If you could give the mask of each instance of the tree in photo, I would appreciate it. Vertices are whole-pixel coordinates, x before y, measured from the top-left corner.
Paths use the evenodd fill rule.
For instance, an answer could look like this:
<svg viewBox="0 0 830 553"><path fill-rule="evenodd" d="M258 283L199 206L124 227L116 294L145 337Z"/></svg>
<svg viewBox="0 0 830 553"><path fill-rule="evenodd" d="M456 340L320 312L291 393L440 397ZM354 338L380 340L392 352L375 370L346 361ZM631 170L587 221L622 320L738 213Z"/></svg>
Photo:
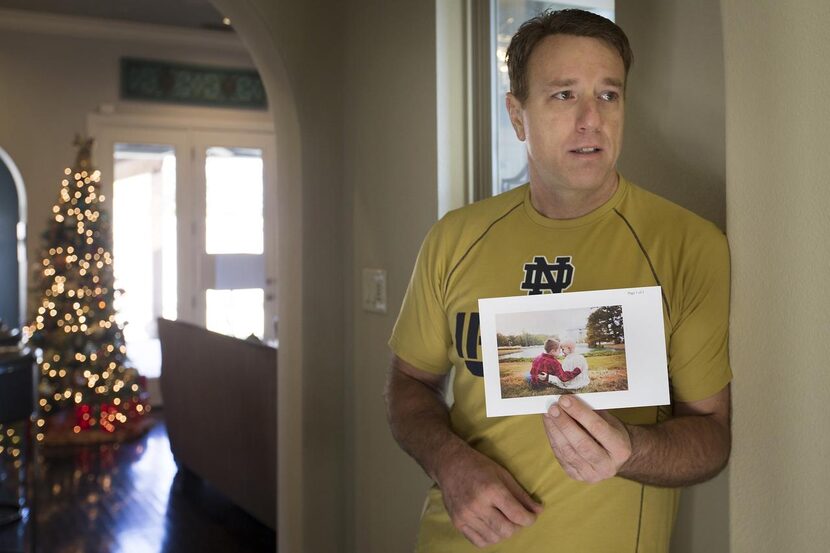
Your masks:
<svg viewBox="0 0 830 553"><path fill-rule="evenodd" d="M34 286L39 299L35 305L34 321L28 327L29 343L39 349L38 361L40 366L38 440L72 441L72 435L85 435L93 441L107 438L101 434L115 436L135 427L149 410L143 378L129 365L122 329L116 321L113 303L116 297L111 251L112 237L108 211L101 208L105 198L100 189L100 172L93 167L91 159L92 140L79 139L74 142L79 150L74 167L65 169L58 198L43 236L43 247L40 264L35 268Z"/></svg>
<svg viewBox="0 0 830 553"><path fill-rule="evenodd" d="M604 344L619 344L624 343L624 332L622 311L622 307L618 305L616 306L604 306L597 308L588 315L587 326L587 339L590 348L594 348Z"/></svg>

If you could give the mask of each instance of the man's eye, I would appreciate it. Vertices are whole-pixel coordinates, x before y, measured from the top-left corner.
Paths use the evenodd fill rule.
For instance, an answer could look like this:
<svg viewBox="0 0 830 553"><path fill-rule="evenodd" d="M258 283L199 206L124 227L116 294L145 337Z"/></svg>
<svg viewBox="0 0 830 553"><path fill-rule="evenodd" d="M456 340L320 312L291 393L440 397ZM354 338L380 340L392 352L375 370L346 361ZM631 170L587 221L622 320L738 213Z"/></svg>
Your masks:
<svg viewBox="0 0 830 553"><path fill-rule="evenodd" d="M618 99L620 95L616 92L612 91L607 91L600 94L600 98L603 100L608 101L614 101Z"/></svg>
<svg viewBox="0 0 830 553"><path fill-rule="evenodd" d="M553 98L560 100L565 100L573 98L573 95L571 91L561 91L553 94Z"/></svg>

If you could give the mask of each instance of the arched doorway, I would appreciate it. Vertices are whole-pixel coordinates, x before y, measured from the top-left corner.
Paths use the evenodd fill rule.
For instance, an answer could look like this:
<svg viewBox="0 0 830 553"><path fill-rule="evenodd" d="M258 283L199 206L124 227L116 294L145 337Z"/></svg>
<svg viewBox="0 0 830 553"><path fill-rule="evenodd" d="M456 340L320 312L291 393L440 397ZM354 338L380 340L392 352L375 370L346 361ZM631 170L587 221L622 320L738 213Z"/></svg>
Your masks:
<svg viewBox="0 0 830 553"><path fill-rule="evenodd" d="M278 551L302 551L304 527L304 479L302 450L304 441L302 300L303 292L302 263L280 263L277 274L278 315L279 319L277 453L277 529ZM209 0L221 13L229 17L249 52L262 78L273 114L276 146L278 222L277 235L277 260L295 260L301 258L303 250L302 211L302 178L300 148L301 140L297 106L287 71L270 30L253 3L243 3L230 0Z"/></svg>
<svg viewBox="0 0 830 553"><path fill-rule="evenodd" d="M26 198L22 178L16 166L6 151L0 148L0 284L0 320L13 327L19 327L25 324L26 312L26 269L27 265L25 244L26 230Z"/></svg>

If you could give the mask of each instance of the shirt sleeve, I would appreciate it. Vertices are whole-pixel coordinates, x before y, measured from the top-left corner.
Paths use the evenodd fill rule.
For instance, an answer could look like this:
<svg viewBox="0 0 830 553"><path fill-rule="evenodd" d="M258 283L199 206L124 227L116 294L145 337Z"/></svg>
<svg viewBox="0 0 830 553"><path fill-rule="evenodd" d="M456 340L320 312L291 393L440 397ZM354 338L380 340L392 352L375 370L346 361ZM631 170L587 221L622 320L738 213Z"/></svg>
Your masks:
<svg viewBox="0 0 830 553"><path fill-rule="evenodd" d="M452 346L452 337L442 297L441 284L446 264L441 258L441 242L440 223L431 229L421 247L400 311L388 345L396 355L416 368L435 374L447 374L452 366L447 354Z"/></svg>
<svg viewBox="0 0 830 553"><path fill-rule="evenodd" d="M532 361L530 373L531 379L531 383L536 386L538 383L540 368L540 361L541 357L537 357Z"/></svg>
<svg viewBox="0 0 830 553"><path fill-rule="evenodd" d="M730 264L728 247L725 236L721 232L713 233L706 239L702 238L695 248L700 254L691 256L683 272L684 291L680 316L671 334L669 348L669 369L673 400L687 402L701 400L712 396L724 388L731 380L732 374L729 362L728 336L730 291Z"/></svg>

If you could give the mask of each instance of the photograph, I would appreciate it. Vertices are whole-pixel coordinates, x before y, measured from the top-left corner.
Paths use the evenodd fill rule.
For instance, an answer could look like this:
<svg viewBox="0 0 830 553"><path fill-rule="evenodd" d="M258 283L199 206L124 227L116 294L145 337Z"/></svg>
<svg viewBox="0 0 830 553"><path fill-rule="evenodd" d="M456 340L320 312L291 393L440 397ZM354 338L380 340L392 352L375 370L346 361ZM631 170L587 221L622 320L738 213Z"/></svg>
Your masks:
<svg viewBox="0 0 830 553"><path fill-rule="evenodd" d="M660 286L641 287L479 299L479 311L486 408L487 417L543 413L564 395L576 395L594 409L610 409L668 404L669 395L663 296Z"/></svg>
<svg viewBox="0 0 830 553"><path fill-rule="evenodd" d="M585 308L507 313L496 315L496 331L501 397L508 398L628 390L628 377L626 368L625 333L622 305L606 305Z"/></svg>

